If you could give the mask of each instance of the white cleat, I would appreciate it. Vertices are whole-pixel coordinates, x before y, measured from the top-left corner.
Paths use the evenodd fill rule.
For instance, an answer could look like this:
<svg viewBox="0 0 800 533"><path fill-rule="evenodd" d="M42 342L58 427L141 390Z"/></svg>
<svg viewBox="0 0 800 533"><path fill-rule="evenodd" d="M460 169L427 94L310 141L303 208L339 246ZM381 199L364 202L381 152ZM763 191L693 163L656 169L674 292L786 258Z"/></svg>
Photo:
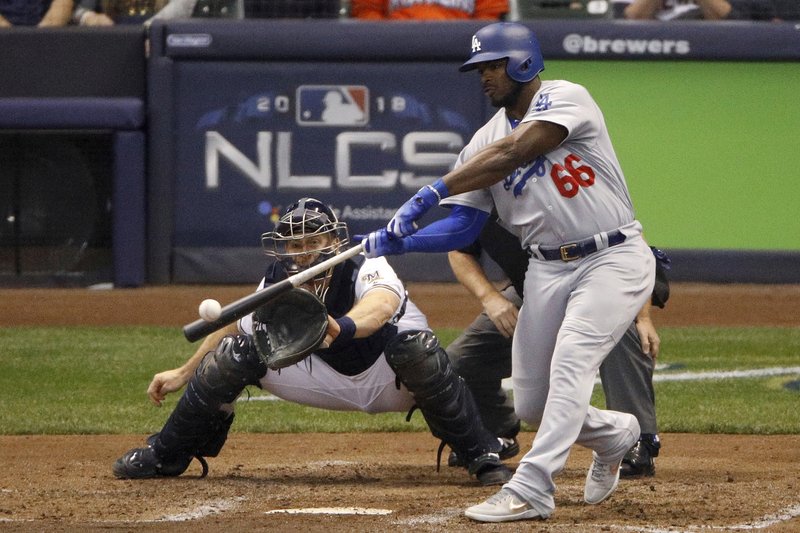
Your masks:
<svg viewBox="0 0 800 533"><path fill-rule="evenodd" d="M635 417L629 415L629 424L626 430L628 443L620 447L621 454L617 459L607 463L599 461L597 453L593 451L593 462L587 474L584 493L584 501L589 504L594 505L601 503L613 494L618 485L620 476L620 465L626 453L637 441L640 435L639 423Z"/></svg>
<svg viewBox="0 0 800 533"><path fill-rule="evenodd" d="M585 502L592 505L599 504L613 494L618 485L620 474L620 469L621 459L614 463L603 463L598 461L597 455L593 453L594 460L588 472L585 485L584 498Z"/></svg>
<svg viewBox="0 0 800 533"><path fill-rule="evenodd" d="M539 518L540 519L545 518L528 503L519 499L512 491L502 489L482 503L468 508L465 512L465 516L477 521L484 522L500 522Z"/></svg>

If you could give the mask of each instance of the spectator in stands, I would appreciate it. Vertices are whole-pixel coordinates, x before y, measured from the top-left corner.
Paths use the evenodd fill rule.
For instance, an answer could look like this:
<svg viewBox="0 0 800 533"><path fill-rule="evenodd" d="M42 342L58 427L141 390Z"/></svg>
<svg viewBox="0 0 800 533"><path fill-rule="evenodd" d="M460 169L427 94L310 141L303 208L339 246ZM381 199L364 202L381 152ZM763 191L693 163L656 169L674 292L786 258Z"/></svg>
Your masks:
<svg viewBox="0 0 800 533"><path fill-rule="evenodd" d="M622 18L638 20L648 20L655 19L664 21L677 20L773 20L775 16L775 7L771 0L613 0L613 9L616 18Z"/></svg>
<svg viewBox="0 0 800 533"><path fill-rule="evenodd" d="M145 22L145 26L149 27L153 20L160 19L160 20L181 19L186 19L190 18L194 15L198 0L169 0L167 4L154 15Z"/></svg>
<svg viewBox="0 0 800 533"><path fill-rule="evenodd" d="M175 19L202 18L243 18L242 11L242 5L250 0L245 0L242 2L235 0L169 0L155 15L146 22L146 26L156 19L164 20Z"/></svg>
<svg viewBox="0 0 800 533"><path fill-rule="evenodd" d="M394 20L410 19L423 20L481 19L489 20L504 20L509 10L509 0L476 0L472 1L432 0L351 0L351 16L358 19L377 20L389 19Z"/></svg>
<svg viewBox="0 0 800 533"><path fill-rule="evenodd" d="M72 24L80 26L113 26L115 23L113 19L103 11L100 0L82 0L76 3L72 15Z"/></svg>
<svg viewBox="0 0 800 533"><path fill-rule="evenodd" d="M236 18L338 18L340 14L340 0L170 0L165 6L145 24L149 25L154 19L182 19L196 17Z"/></svg>
<svg viewBox="0 0 800 533"><path fill-rule="evenodd" d="M0 27L24 26L51 27L65 26L69 24L73 6L73 0L0 0Z"/></svg>
<svg viewBox="0 0 800 533"><path fill-rule="evenodd" d="M168 0L77 0L72 16L72 24L82 26L110 26L124 24L141 24L153 16L166 5Z"/></svg>

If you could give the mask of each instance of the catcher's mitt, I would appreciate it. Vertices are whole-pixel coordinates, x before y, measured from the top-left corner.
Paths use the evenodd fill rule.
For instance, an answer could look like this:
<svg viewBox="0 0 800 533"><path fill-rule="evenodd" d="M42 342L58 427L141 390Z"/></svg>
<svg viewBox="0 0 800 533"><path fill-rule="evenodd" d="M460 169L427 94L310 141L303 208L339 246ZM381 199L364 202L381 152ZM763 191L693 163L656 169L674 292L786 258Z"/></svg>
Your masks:
<svg viewBox="0 0 800 533"><path fill-rule="evenodd" d="M268 368L275 370L283 368L299 362L318 348L325 338L328 321L328 315L325 306L315 295L304 289L295 288L269 301L257 309L253 315L253 327L256 350Z"/></svg>

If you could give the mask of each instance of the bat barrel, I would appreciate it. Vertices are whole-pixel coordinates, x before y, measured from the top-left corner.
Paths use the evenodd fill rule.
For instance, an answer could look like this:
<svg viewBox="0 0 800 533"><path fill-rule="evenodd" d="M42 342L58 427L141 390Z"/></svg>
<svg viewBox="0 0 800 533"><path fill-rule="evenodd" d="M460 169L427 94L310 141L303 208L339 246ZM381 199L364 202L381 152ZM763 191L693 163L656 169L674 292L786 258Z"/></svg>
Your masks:
<svg viewBox="0 0 800 533"><path fill-rule="evenodd" d="M308 281L317 275L334 266L360 253L364 246L360 244L306 270L235 301L223 307L220 316L217 320L209 322L202 319L197 320L183 327L184 336L188 341L193 342L201 339L209 334L222 328L251 313L268 301L283 293Z"/></svg>
<svg viewBox="0 0 800 533"><path fill-rule="evenodd" d="M289 278L237 300L223 307L218 319L210 322L199 319L183 327L184 335L191 343L201 339L209 334L222 328L251 313L267 301L284 292L291 290L294 286Z"/></svg>

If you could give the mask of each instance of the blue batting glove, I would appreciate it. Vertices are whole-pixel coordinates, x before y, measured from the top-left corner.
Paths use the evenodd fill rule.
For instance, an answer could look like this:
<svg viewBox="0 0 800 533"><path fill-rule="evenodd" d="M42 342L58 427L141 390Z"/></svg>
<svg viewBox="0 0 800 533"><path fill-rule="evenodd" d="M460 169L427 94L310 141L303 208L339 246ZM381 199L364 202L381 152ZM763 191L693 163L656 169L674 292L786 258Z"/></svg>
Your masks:
<svg viewBox="0 0 800 533"><path fill-rule="evenodd" d="M398 255L404 253L404 244L402 238L395 238L390 236L385 228L373 232L363 237L362 242L364 249L364 255L369 258L374 258L389 255Z"/></svg>
<svg viewBox="0 0 800 533"><path fill-rule="evenodd" d="M417 221L432 207L439 204L440 201L450 195L447 188L441 178L433 184L422 187L412 198L404 203L398 210L386 226L386 230L391 237L401 237L415 233L418 229Z"/></svg>

